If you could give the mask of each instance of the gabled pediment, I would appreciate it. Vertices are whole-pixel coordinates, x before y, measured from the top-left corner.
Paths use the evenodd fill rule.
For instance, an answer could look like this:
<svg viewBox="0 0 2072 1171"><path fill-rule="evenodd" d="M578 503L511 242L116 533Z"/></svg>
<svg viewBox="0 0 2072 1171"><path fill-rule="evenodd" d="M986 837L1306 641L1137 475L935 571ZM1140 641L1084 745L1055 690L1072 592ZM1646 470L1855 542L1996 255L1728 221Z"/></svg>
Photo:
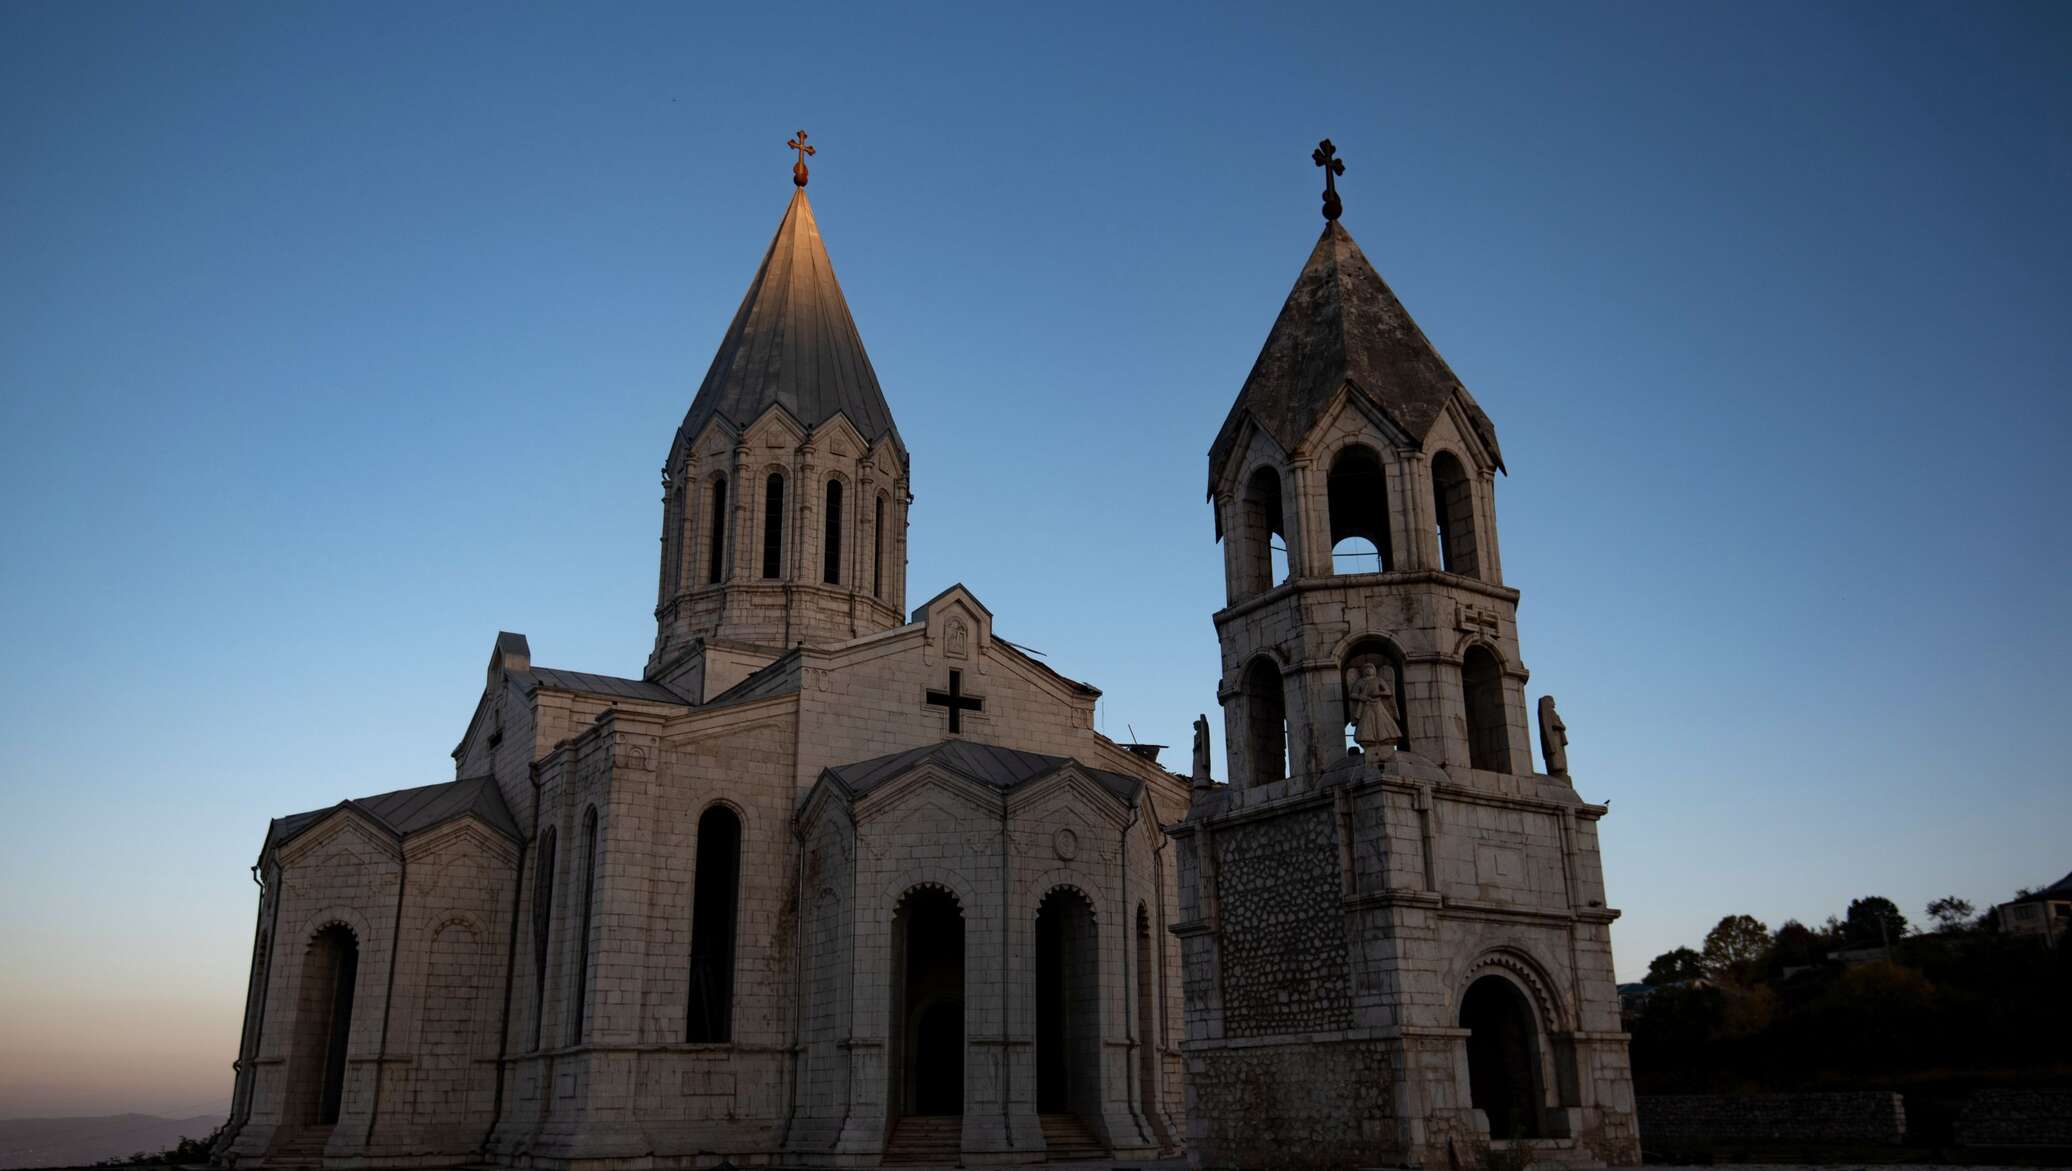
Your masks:
<svg viewBox="0 0 2072 1171"><path fill-rule="evenodd" d="M933 654L952 660L975 660L990 647L992 640L992 613L961 583L956 583L914 609L912 620L925 626L927 643Z"/></svg>

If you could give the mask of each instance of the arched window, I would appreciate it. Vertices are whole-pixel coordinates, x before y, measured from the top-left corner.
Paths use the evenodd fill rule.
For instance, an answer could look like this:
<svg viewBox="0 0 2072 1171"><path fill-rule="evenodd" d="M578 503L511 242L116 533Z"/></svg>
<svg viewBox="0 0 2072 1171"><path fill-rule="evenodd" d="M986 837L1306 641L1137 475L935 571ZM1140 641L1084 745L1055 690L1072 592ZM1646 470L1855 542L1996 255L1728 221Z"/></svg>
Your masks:
<svg viewBox="0 0 2072 1171"><path fill-rule="evenodd" d="M782 576L785 484L783 474L774 472L767 477L765 495L761 574L766 580Z"/></svg>
<svg viewBox="0 0 2072 1171"><path fill-rule="evenodd" d="M723 576L726 550L728 510L727 504L728 486L726 478L722 476L714 479L712 483L708 543L708 583L719 583Z"/></svg>
<svg viewBox="0 0 2072 1171"><path fill-rule="evenodd" d="M1260 467L1249 478L1242 502L1236 554L1239 560L1239 589L1241 596L1260 592L1286 579L1288 572L1286 536L1281 478L1272 467Z"/></svg>
<svg viewBox="0 0 2072 1171"><path fill-rule="evenodd" d="M1285 779L1287 774L1288 742L1286 703L1280 671L1272 659L1262 655L1249 663L1242 678L1242 701L1244 705L1249 759L1249 784L1258 785Z"/></svg>
<svg viewBox="0 0 2072 1171"><path fill-rule="evenodd" d="M1468 648L1462 660L1461 676L1471 768L1510 773L1509 730L1506 723L1502 666L1493 652L1478 644Z"/></svg>
<svg viewBox="0 0 2072 1171"><path fill-rule="evenodd" d="M1398 750L1409 750L1407 707L1404 680L1404 661L1400 650L1386 638L1368 637L1356 641L1345 654L1340 674L1340 691L1347 746L1352 744L1354 716L1347 693L1347 677L1368 663L1372 663L1395 697L1395 716L1401 735L1396 742Z"/></svg>
<svg viewBox="0 0 2072 1171"><path fill-rule="evenodd" d="M592 913L595 891L596 858L598 842L598 817L596 808L592 806L586 812L583 821L582 866L576 964L572 992L573 1006L567 1043L574 1046L583 1040L587 1003Z"/></svg>
<svg viewBox="0 0 2072 1171"><path fill-rule="evenodd" d="M826 486L824 554L823 559L823 581L828 584L839 584L842 579L841 569L843 508L843 485L839 479L830 479Z"/></svg>
<svg viewBox="0 0 2072 1171"><path fill-rule="evenodd" d="M1445 571L1472 577L1480 577L1473 499L1470 483L1459 460L1451 453L1441 451L1432 460L1433 500L1441 567Z"/></svg>
<svg viewBox="0 0 2072 1171"><path fill-rule="evenodd" d="M739 877L740 823L737 816L725 806L714 805L699 818L694 886L686 1041L693 1042L726 1042L731 1040L731 1012Z"/></svg>
<svg viewBox="0 0 2072 1171"><path fill-rule="evenodd" d="M556 829L550 825L542 831L538 840L533 897L533 931L535 979L532 1048L538 1050L541 1041L544 1012L544 994L547 981L556 848Z"/></svg>
<svg viewBox="0 0 2072 1171"><path fill-rule="evenodd" d="M884 595L883 569L886 539L885 524L887 508L885 494L879 493L874 503L872 592L874 596L883 601Z"/></svg>
<svg viewBox="0 0 2072 1171"><path fill-rule="evenodd" d="M1382 572L1394 569L1390 545L1389 508L1386 476L1379 455L1370 447L1356 444L1343 449L1333 460L1327 481L1327 491L1334 573Z"/></svg>

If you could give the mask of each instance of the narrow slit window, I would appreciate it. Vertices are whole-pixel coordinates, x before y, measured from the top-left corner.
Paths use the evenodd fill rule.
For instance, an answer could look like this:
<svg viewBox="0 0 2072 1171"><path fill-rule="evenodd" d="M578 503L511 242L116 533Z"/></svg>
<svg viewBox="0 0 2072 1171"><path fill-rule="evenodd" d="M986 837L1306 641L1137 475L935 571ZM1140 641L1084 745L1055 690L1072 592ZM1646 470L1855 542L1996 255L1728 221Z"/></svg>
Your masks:
<svg viewBox="0 0 2072 1171"><path fill-rule="evenodd" d="M785 484L781 473L772 473L766 480L761 574L764 579L779 578L782 571Z"/></svg>
<svg viewBox="0 0 2072 1171"><path fill-rule="evenodd" d="M711 513L709 527L709 542L708 583L718 584L723 578L726 547L728 483L723 476L713 481L711 499Z"/></svg>
<svg viewBox="0 0 2072 1171"><path fill-rule="evenodd" d="M842 577L841 571L843 510L843 486L840 480L829 480L826 491L824 556L823 561L823 581L828 584L840 584Z"/></svg>

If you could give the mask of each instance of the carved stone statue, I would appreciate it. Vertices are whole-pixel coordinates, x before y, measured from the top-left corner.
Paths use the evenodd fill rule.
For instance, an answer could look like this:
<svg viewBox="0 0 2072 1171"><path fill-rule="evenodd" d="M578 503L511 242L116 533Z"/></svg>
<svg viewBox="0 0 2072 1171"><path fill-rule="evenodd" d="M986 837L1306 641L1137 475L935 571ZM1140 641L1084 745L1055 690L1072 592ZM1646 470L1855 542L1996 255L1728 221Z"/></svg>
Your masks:
<svg viewBox="0 0 2072 1171"><path fill-rule="evenodd" d="M1403 733L1396 716L1395 696L1387 680L1372 662L1366 662L1347 676L1347 693L1354 726L1354 741L1367 753L1385 756L1393 752Z"/></svg>
<svg viewBox="0 0 2072 1171"><path fill-rule="evenodd" d="M1566 749L1569 739L1566 726L1557 711L1555 698L1549 694L1539 698L1537 711L1542 752L1549 775L1566 777L1569 772Z"/></svg>
<svg viewBox="0 0 2072 1171"><path fill-rule="evenodd" d="M1197 786L1211 785L1210 732L1206 716L1202 713L1193 724L1192 782Z"/></svg>

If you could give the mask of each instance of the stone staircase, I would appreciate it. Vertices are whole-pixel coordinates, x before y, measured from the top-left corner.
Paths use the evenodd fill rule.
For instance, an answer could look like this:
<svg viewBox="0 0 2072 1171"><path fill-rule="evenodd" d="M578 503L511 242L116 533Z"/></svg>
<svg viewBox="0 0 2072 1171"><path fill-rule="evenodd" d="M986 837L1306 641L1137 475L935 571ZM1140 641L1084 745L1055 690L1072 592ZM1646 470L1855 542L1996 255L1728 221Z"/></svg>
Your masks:
<svg viewBox="0 0 2072 1171"><path fill-rule="evenodd" d="M881 1160L881 1166L932 1167L954 1167L962 1164L961 1145L962 1117L958 1115L908 1115L896 1118Z"/></svg>
<svg viewBox="0 0 2072 1171"><path fill-rule="evenodd" d="M1078 1115L1067 1113L1045 1113L1040 1115L1040 1123L1047 1150L1047 1162L1102 1160L1109 1157L1109 1152Z"/></svg>
<svg viewBox="0 0 2072 1171"><path fill-rule="evenodd" d="M277 1138L264 1158L264 1165L269 1168L293 1169L298 1168L318 1168L322 1166L324 1149L331 1137L334 1127L329 1125L303 1127Z"/></svg>

